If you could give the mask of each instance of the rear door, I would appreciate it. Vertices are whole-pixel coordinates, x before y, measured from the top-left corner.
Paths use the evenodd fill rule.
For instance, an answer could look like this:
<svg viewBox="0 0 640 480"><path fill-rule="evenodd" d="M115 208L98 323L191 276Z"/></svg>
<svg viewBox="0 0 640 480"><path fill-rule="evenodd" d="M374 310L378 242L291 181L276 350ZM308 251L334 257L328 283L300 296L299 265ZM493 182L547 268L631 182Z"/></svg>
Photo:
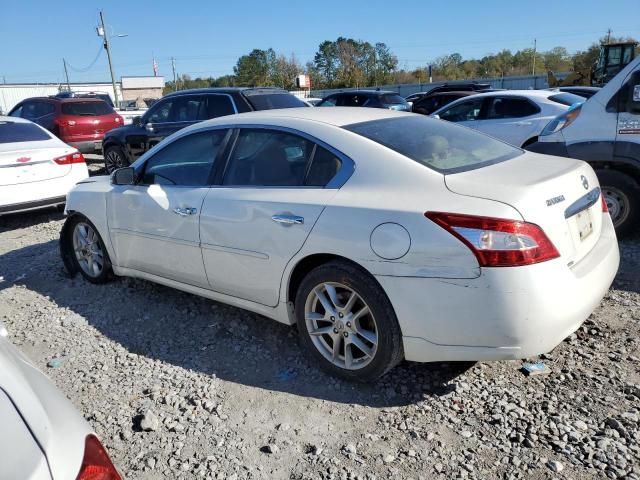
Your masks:
<svg viewBox="0 0 640 480"><path fill-rule="evenodd" d="M278 304L280 283L286 264L302 246L325 206L334 195L336 186L331 183L339 170L346 167L347 159L340 158L339 154L304 137L283 130L244 128L239 131L220 185L212 187L205 198L200 219L202 250L207 276L212 289L218 292L270 306Z"/></svg>
<svg viewBox="0 0 640 480"><path fill-rule="evenodd" d="M476 129L518 147L531 138L537 136L538 123L535 118L541 113L541 108L527 98L507 96L502 97L497 96L488 98L485 104L484 112L476 125Z"/></svg>
<svg viewBox="0 0 640 480"><path fill-rule="evenodd" d="M139 180L135 186L114 186L108 197L108 219L110 236L116 252L117 265L203 288L209 287L203 264L200 243L199 221L203 201L210 185L211 175L215 160L226 140L228 130L207 130L189 134L161 147L140 166L137 172Z"/></svg>

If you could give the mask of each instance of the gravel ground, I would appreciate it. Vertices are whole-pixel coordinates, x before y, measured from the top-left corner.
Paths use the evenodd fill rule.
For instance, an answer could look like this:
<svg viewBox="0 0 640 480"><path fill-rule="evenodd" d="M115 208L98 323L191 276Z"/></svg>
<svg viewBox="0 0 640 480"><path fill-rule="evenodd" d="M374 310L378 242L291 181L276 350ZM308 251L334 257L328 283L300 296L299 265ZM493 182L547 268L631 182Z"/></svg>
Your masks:
<svg viewBox="0 0 640 480"><path fill-rule="evenodd" d="M640 479L640 239L621 242L622 266L613 288L584 326L542 359L551 370L547 375L525 377L519 361L467 364L402 364L374 385L355 385L329 378L307 362L299 349L293 329L247 312L144 281L120 278L103 287L65 276L58 254L57 238L64 219L55 210L0 218L0 317L6 323L13 341L68 395L103 440L117 466L127 478L306 479L458 479L592 479L613 478Z"/></svg>

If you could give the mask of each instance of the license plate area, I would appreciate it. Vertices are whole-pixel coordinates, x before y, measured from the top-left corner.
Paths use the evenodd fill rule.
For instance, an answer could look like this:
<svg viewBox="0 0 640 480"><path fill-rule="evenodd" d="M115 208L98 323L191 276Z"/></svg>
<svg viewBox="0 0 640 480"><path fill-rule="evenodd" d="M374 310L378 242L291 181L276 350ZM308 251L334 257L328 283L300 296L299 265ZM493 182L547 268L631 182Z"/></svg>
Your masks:
<svg viewBox="0 0 640 480"><path fill-rule="evenodd" d="M576 223L577 228L580 241L584 241L593 231L593 224L590 211L588 209L577 213L574 218Z"/></svg>

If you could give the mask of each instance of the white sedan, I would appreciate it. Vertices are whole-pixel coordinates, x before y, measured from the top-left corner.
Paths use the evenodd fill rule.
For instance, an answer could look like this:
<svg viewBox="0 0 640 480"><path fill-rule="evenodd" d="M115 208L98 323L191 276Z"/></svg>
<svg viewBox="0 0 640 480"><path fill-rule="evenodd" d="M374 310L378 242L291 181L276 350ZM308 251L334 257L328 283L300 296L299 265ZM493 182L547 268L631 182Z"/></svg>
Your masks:
<svg viewBox="0 0 640 480"><path fill-rule="evenodd" d="M31 210L48 206L65 204L66 194L76 183L88 177L88 170L83 155L40 126L27 120L15 117L0 117L0 215L10 213Z"/></svg>
<svg viewBox="0 0 640 480"><path fill-rule="evenodd" d="M0 321L0 417L2 424L0 431L0 479L7 480L19 479L30 480L66 480L70 479L83 480L101 479L106 480L122 480L102 445L87 423L63 394L14 346L7 339L7 331Z"/></svg>
<svg viewBox="0 0 640 480"><path fill-rule="evenodd" d="M516 146L524 147L535 142L546 125L558 115L567 111L571 106L580 104L585 101L583 97L566 92L539 90L511 90L482 93L462 98L445 106L434 112L432 116L445 120L458 123L485 133Z"/></svg>
<svg viewBox="0 0 640 480"><path fill-rule="evenodd" d="M247 113L203 122L175 133L129 167L115 171L112 177L94 177L71 190L67 204L68 217L61 234L61 250L66 268L94 283L106 282L112 274L142 278L259 313L287 324L297 323L303 347L314 363L339 376L364 381L376 379L403 359L418 361L518 359L549 351L582 324L607 292L619 265L617 240L593 170L584 162L529 153L477 132L425 116L384 110L335 107L330 109L294 109Z"/></svg>

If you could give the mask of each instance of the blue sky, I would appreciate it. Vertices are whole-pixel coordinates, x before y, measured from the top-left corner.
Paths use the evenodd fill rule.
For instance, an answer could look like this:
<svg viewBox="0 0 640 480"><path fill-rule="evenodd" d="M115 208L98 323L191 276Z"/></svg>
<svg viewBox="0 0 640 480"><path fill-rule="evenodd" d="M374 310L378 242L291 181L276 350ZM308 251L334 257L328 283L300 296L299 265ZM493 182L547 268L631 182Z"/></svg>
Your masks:
<svg viewBox="0 0 640 480"><path fill-rule="evenodd" d="M63 80L62 56L73 66L69 73L71 81L107 81L109 77L106 54L102 53L95 64L86 72L75 71L89 66L100 50L100 41L95 32L99 9L104 9L108 27L113 34L128 34L123 38L114 38L112 44L116 75L152 75L152 55L157 58L161 75L171 76L171 57L175 57L178 72L198 76L218 76L230 73L238 57L254 48L271 48L288 56L293 53L304 63L312 59L317 47L323 40L346 36L371 42L384 41L398 57L400 67L415 68L443 54L458 52L464 57L477 57L506 48L513 51L532 46L534 37L538 39L538 48L543 51L562 44L572 52L586 47L611 28L614 34L640 37L637 0L562 0L545 7L544 2L504 1L435 2L406 0L401 2L330 0L311 2L271 1L222 1L111 0L103 3L93 1L5 0L2 7L0 34L0 81L13 82L58 82Z"/></svg>

